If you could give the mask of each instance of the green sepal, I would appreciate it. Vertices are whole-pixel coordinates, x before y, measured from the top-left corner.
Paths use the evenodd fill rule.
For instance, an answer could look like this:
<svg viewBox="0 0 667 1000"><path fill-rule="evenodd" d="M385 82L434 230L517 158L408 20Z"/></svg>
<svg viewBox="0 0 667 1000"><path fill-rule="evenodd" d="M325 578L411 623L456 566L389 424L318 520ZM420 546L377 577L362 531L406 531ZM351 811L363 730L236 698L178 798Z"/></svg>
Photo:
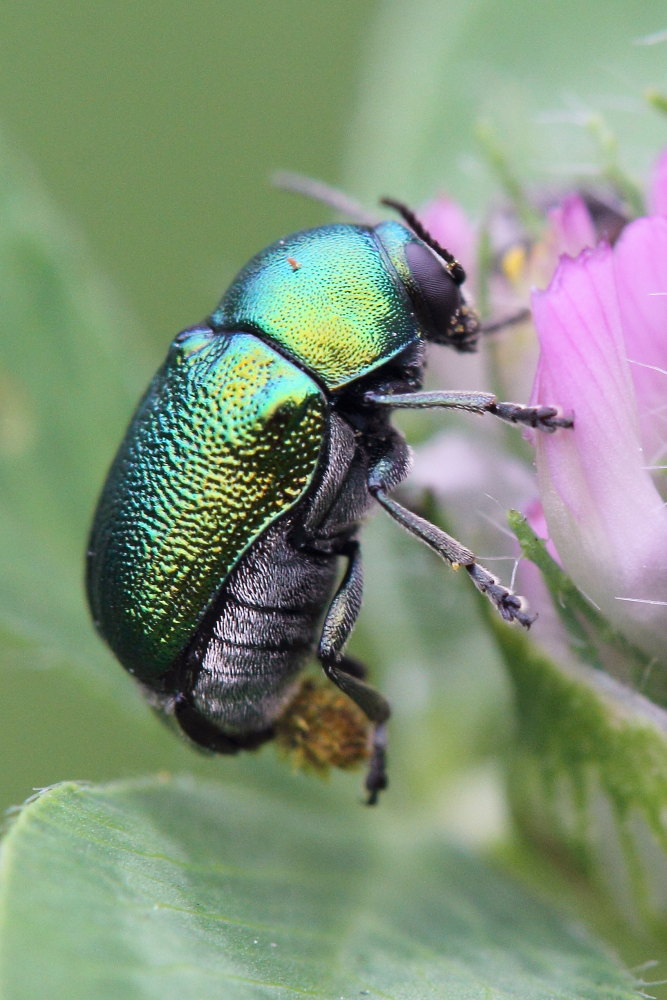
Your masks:
<svg viewBox="0 0 667 1000"><path fill-rule="evenodd" d="M507 626L490 612L488 618L512 681L517 717L517 737L509 768L509 790L514 814L523 833L556 865L587 880L642 932L664 942L667 924L667 712L592 663L602 665L604 651L623 652L639 672L642 658L590 605L546 551L543 540L537 538L520 515L512 511L509 521L522 545L523 554L540 568L554 601L566 641L556 647L553 634L540 636L539 617L529 634Z"/></svg>

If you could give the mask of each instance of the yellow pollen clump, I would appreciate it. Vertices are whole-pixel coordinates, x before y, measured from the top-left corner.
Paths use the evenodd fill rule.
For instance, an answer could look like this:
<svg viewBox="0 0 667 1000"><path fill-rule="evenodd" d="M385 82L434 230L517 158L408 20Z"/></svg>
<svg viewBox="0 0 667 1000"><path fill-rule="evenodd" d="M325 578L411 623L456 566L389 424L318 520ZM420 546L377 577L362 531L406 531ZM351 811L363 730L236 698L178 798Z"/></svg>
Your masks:
<svg viewBox="0 0 667 1000"><path fill-rule="evenodd" d="M509 281L516 285L522 279L526 271L527 263L526 250L522 245L516 244L504 253L501 263L501 269Z"/></svg>
<svg viewBox="0 0 667 1000"><path fill-rule="evenodd" d="M370 724L363 712L348 697L333 686L324 686L309 678L303 681L295 697L275 725L277 745L282 753L290 759L296 770L311 770L324 776L332 766L344 770L354 767L369 757Z"/></svg>

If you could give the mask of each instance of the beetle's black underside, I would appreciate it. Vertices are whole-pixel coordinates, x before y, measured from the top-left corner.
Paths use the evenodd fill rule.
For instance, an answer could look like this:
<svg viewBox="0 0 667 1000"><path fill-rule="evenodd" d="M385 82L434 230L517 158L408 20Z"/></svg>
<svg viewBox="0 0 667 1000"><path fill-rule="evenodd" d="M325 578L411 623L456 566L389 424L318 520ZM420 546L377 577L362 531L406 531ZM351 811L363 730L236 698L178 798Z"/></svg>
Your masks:
<svg viewBox="0 0 667 1000"><path fill-rule="evenodd" d="M368 450L366 442L332 409L328 436L316 479L306 498L267 529L244 554L208 610L188 647L176 662L170 676L170 690L181 692L174 707L177 720L192 739L208 748L228 753L255 746L272 737L271 725L290 699L295 679L315 650L320 622L333 595L341 555L347 555L361 519L374 501L368 490Z"/></svg>

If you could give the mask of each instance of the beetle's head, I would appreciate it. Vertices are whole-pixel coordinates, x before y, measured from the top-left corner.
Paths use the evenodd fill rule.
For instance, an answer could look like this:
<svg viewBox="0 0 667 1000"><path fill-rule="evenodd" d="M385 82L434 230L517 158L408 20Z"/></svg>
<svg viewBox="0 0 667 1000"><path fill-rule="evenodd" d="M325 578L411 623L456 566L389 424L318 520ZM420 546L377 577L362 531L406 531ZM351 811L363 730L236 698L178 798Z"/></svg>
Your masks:
<svg viewBox="0 0 667 1000"><path fill-rule="evenodd" d="M397 239L394 223L383 223L376 227L376 233L406 287L418 315L424 337L431 342L449 346L461 352L475 351L481 323L477 314L466 302L461 289L466 276L461 263L429 234L413 213L402 203L386 198L381 202L397 210L409 230L409 238Z"/></svg>

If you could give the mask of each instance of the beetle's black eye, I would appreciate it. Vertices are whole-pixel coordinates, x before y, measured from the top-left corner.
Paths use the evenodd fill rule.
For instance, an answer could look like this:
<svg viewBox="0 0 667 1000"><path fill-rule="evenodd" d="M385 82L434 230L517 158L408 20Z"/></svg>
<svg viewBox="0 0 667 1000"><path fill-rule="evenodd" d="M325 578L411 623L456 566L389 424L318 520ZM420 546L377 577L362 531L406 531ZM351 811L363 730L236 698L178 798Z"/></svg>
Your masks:
<svg viewBox="0 0 667 1000"><path fill-rule="evenodd" d="M444 342L451 332L452 323L462 304L462 298L459 287L443 262L425 244L415 241L408 244L405 252L408 265L418 293L427 328L425 332L429 340Z"/></svg>

